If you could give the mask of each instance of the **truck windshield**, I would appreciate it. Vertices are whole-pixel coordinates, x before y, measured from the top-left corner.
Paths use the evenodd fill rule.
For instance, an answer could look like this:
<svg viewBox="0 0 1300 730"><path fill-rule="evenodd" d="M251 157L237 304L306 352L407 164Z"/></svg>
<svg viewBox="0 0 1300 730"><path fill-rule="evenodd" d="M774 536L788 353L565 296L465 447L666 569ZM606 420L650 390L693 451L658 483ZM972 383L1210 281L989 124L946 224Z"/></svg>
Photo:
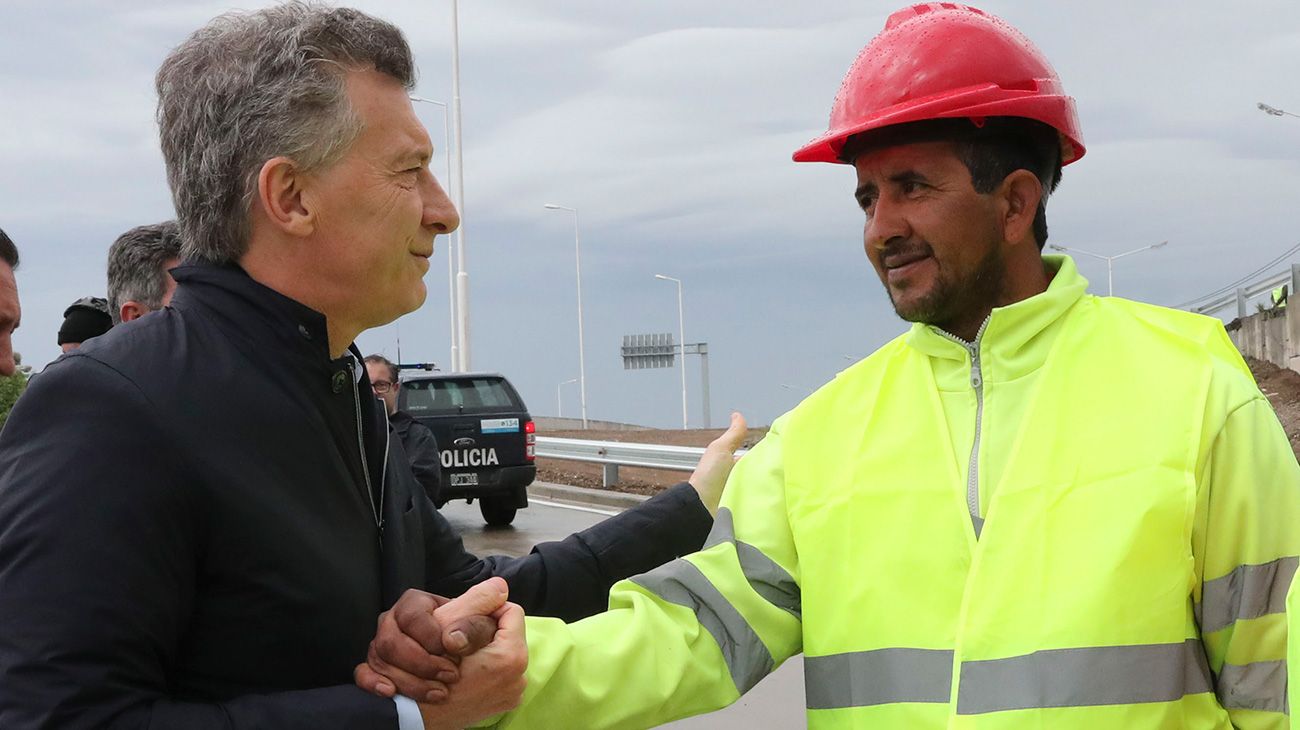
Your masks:
<svg viewBox="0 0 1300 730"><path fill-rule="evenodd" d="M402 384L403 403L402 408L413 416L432 415L443 413L454 413L466 410L511 408L516 406L511 393L501 378L468 378L462 379L414 380Z"/></svg>

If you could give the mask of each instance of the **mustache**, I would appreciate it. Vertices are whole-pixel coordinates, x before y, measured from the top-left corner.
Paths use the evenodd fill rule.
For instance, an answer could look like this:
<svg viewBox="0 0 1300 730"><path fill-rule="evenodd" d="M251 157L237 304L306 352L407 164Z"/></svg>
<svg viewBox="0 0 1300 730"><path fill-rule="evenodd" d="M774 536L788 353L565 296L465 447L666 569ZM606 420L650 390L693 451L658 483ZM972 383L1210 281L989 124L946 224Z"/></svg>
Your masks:
<svg viewBox="0 0 1300 730"><path fill-rule="evenodd" d="M880 249L880 259L886 267L890 266L892 261L908 261L933 256L933 249L925 240L903 239L887 241Z"/></svg>

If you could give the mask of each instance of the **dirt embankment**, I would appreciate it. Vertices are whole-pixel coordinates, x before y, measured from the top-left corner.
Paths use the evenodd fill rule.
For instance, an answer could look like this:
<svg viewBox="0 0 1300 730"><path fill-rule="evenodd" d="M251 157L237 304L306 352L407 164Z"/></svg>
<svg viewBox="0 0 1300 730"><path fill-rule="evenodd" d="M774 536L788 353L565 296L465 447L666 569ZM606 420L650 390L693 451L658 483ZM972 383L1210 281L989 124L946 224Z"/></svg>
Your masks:
<svg viewBox="0 0 1300 730"><path fill-rule="evenodd" d="M1280 368L1270 363L1255 360L1248 358L1247 361L1261 389L1272 405L1291 443L1293 449L1300 459L1300 374L1292 370Z"/></svg>
<svg viewBox="0 0 1300 730"><path fill-rule="evenodd" d="M1264 362L1247 359L1260 387L1273 406L1296 453L1300 458L1300 373ZM659 430L625 431L582 430L545 432L540 435L579 439L704 447L722 433L722 429L705 430ZM539 458L537 480L594 488L602 488L601 465ZM626 467L620 467L620 480L616 490L649 495L686 479L689 473ZM750 429L744 445L748 448L759 441L767 431L766 427Z"/></svg>

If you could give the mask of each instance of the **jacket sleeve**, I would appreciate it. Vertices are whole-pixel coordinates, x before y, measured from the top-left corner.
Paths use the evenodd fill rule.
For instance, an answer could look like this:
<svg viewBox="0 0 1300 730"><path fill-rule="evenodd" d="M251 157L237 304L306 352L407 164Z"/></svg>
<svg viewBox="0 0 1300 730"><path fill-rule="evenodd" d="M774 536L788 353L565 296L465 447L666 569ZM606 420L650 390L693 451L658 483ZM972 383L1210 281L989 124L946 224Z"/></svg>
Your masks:
<svg viewBox="0 0 1300 730"><path fill-rule="evenodd" d="M529 555L518 558L498 556L477 559L465 552L460 540L440 514L432 515L436 523L430 527L434 545L430 548L428 591L442 595L457 596L473 585L495 575L507 579L511 598L531 615L548 616L573 621L605 610L611 588L616 581L644 572L701 548L713 522L692 486L684 482L636 506L560 541L537 544Z"/></svg>
<svg viewBox="0 0 1300 730"><path fill-rule="evenodd" d="M527 630L530 657L523 705L495 721L500 728L553 728L555 717L581 717L589 729L648 727L727 706L802 647L799 565L786 505L778 420L766 437L738 463L731 476L715 526L703 550L616 585L611 594L609 612L569 625L546 619L529 619Z"/></svg>
<svg viewBox="0 0 1300 730"><path fill-rule="evenodd" d="M236 730L248 728L325 729L398 728L394 703L345 686L235 698L221 703L186 703L171 695L170 670L177 664L188 620L195 610L196 552L205 525L184 484L184 468L161 417L134 384L110 368L84 356L72 356L50 367L19 401L0 437L0 676L0 726L8 730L64 728Z"/></svg>
<svg viewBox="0 0 1300 730"><path fill-rule="evenodd" d="M1209 421L1221 423L1200 473L1197 508L1193 528L1193 553L1199 583L1193 591L1195 613L1220 701L1236 728L1286 728L1287 652L1285 598L1300 557L1300 469L1290 444L1268 402L1255 389L1253 397L1227 410L1227 416Z"/></svg>

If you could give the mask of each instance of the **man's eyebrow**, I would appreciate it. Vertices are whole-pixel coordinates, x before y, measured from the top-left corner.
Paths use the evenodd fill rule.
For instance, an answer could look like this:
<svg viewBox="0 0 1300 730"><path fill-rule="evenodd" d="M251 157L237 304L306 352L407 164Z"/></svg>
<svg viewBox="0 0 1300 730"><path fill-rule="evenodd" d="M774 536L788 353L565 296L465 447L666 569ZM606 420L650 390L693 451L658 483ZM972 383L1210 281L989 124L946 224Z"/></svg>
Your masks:
<svg viewBox="0 0 1300 730"><path fill-rule="evenodd" d="M433 154L433 150L429 148L421 149L409 149L399 154L396 158L396 162L399 166L403 166L409 163L416 163L421 166L425 166L432 160Z"/></svg>
<svg viewBox="0 0 1300 730"><path fill-rule="evenodd" d="M928 178L920 172L914 169L907 169L891 174L887 179L892 183L897 184L911 182L928 182ZM867 182L859 186L855 191L855 197L860 203L867 197L875 196L878 192L878 188L874 182Z"/></svg>
<svg viewBox="0 0 1300 730"><path fill-rule="evenodd" d="M917 181L924 182L928 180L926 176L920 172L913 169L908 169L892 174L889 178L890 181L895 183L910 182L915 182Z"/></svg>
<svg viewBox="0 0 1300 730"><path fill-rule="evenodd" d="M867 197L876 195L878 189L874 182L868 182L860 185L856 188L854 195L855 199L861 204Z"/></svg>

